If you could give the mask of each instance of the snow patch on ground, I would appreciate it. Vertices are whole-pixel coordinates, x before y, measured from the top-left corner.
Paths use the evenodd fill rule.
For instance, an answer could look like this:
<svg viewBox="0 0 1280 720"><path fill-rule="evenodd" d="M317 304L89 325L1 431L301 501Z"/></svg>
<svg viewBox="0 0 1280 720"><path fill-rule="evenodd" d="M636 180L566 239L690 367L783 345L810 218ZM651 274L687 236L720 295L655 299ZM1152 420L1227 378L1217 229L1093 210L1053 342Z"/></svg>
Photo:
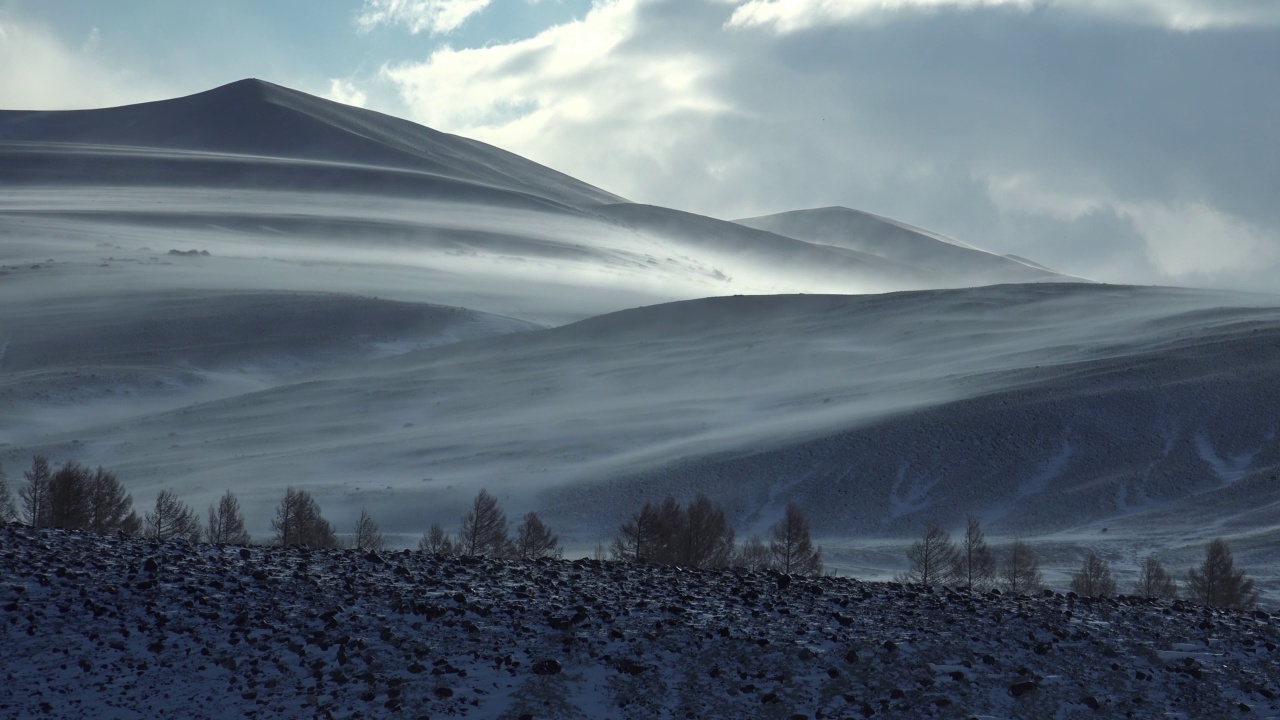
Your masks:
<svg viewBox="0 0 1280 720"><path fill-rule="evenodd" d="M1223 487L1237 481L1250 471L1254 458L1266 448L1265 444L1252 450L1230 455L1223 457L1218 454L1206 433L1201 432L1195 435L1195 445L1200 458L1209 464Z"/></svg>

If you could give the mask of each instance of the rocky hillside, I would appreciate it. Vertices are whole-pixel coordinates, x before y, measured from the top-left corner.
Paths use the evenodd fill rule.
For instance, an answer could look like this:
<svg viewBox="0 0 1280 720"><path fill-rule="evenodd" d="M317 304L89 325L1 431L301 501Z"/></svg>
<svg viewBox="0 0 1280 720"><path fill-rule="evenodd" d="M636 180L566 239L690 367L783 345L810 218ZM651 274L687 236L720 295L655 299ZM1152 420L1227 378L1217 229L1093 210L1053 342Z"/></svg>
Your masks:
<svg viewBox="0 0 1280 720"><path fill-rule="evenodd" d="M740 572L697 572L584 560L528 563L440 558L405 552L392 554L162 543L6 525L0 536L0 716L25 718L304 717L650 718L1071 717L1280 717L1280 622L1263 612L1241 613L1127 599L1088 601L1066 596L1010 597L827 578L810 579Z"/></svg>

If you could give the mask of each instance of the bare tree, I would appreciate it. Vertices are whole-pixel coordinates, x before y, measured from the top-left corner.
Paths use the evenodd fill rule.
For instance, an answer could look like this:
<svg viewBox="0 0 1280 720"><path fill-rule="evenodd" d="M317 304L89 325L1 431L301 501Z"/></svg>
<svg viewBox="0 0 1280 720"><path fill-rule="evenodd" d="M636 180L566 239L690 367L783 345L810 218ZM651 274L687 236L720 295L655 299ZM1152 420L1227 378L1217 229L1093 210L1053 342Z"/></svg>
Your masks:
<svg viewBox="0 0 1280 720"><path fill-rule="evenodd" d="M1230 548L1222 538L1211 540L1206 549L1206 557L1199 569L1193 568L1188 572L1187 585L1187 597L1194 602L1211 607L1246 609L1256 605L1259 594L1252 579L1247 578L1244 570L1236 570Z"/></svg>
<svg viewBox="0 0 1280 720"><path fill-rule="evenodd" d="M120 532L130 535L136 535L140 532L141 522L133 508L132 496L127 493L115 474L107 471L100 466L90 474L85 469L88 500L87 530L104 534Z"/></svg>
<svg viewBox="0 0 1280 720"><path fill-rule="evenodd" d="M322 516L319 506L308 492L289 487L277 508L276 517L270 522L275 535L275 544L285 547L299 545L311 548L338 548L340 544L330 523Z"/></svg>
<svg viewBox="0 0 1280 720"><path fill-rule="evenodd" d="M960 557L959 551L947 533L938 524L931 524L920 539L914 542L907 552L910 567L905 573L898 577L899 581L931 586L954 582L958 576Z"/></svg>
<svg viewBox="0 0 1280 720"><path fill-rule="evenodd" d="M611 554L614 559L633 562L659 562L659 556L663 554L664 530L658 507L647 501L640 511L634 515L620 527L618 536L612 541Z"/></svg>
<svg viewBox="0 0 1280 720"><path fill-rule="evenodd" d="M1103 597L1114 596L1116 592L1116 583L1106 562L1093 551L1088 551L1084 559L1080 570L1072 576L1070 583L1071 591L1082 597Z"/></svg>
<svg viewBox="0 0 1280 720"><path fill-rule="evenodd" d="M54 471L44 456L34 456L31 470L24 472L27 483L19 492L23 505L23 517L30 524L37 527L57 527L101 533L122 532L136 536L141 530L141 522L132 509L132 498L124 489L115 474L100 467L93 471L70 460ZM0 496L0 515L4 513L3 502L8 499L7 484ZM8 508L13 511L13 504L10 498Z"/></svg>
<svg viewBox="0 0 1280 720"><path fill-rule="evenodd" d="M44 456L36 455L32 461L32 469L23 472L27 483L19 489L19 495L22 503L24 520L33 527L45 527L49 525L49 485L52 475L48 460Z"/></svg>
<svg viewBox="0 0 1280 720"><path fill-rule="evenodd" d="M151 512L147 512L144 517L146 527L145 535L150 538L162 540L182 537L193 542L199 542L202 532L196 513L184 502L178 499L172 491L166 489L161 491L157 497L154 508Z"/></svg>
<svg viewBox="0 0 1280 720"><path fill-rule="evenodd" d="M611 553L614 559L696 567L727 567L733 558L734 546L734 532L727 520L724 510L700 492L686 508L669 494L659 505L647 501L640 511L623 524L612 544Z"/></svg>
<svg viewBox="0 0 1280 720"><path fill-rule="evenodd" d="M1161 562L1153 556L1146 557L1146 559L1134 586L1134 593L1141 597L1153 599L1174 599L1178 597L1177 585L1175 579L1165 569Z"/></svg>
<svg viewBox="0 0 1280 720"><path fill-rule="evenodd" d="M1038 559L1030 545L1020 540L1012 543L1009 549L1001 574L1005 590L1012 594L1032 594L1042 589L1044 585L1043 577L1039 569Z"/></svg>
<svg viewBox="0 0 1280 720"><path fill-rule="evenodd" d="M208 515L206 533L209 542L215 544L244 545L250 544L250 536L246 530L244 520L237 497L229 490L220 499L216 507L211 505L208 510Z"/></svg>
<svg viewBox="0 0 1280 720"><path fill-rule="evenodd" d="M48 486L48 522L50 526L74 530L87 529L91 513L89 484L90 474L86 468L68 460L51 475Z"/></svg>
<svg viewBox="0 0 1280 720"><path fill-rule="evenodd" d="M608 559L608 549L603 542L597 542L593 552L593 559L597 561L603 561Z"/></svg>
<svg viewBox="0 0 1280 720"><path fill-rule="evenodd" d="M654 541L648 557L649 561L657 564L672 565L680 563L680 550L678 546L679 540L686 533L686 517L683 506L671 495L667 495L661 503L655 506Z"/></svg>
<svg viewBox="0 0 1280 720"><path fill-rule="evenodd" d="M559 538L541 520L535 512L529 512L524 517L517 531L515 543L515 556L524 560L529 560L547 557L559 558L562 554L562 549L559 545Z"/></svg>
<svg viewBox="0 0 1280 720"><path fill-rule="evenodd" d="M354 539L356 549L361 550L381 551L385 549L387 544L376 523L363 507L356 528Z"/></svg>
<svg viewBox="0 0 1280 720"><path fill-rule="evenodd" d="M740 567L752 572L766 571L773 568L773 555L769 547L759 535L754 535L740 546L734 557L733 566Z"/></svg>
<svg viewBox="0 0 1280 720"><path fill-rule="evenodd" d="M987 542L979 519L973 515L968 515L965 535L959 546L958 584L972 590L985 590L994 585L996 574L996 559Z"/></svg>
<svg viewBox="0 0 1280 720"><path fill-rule="evenodd" d="M675 564L701 568L722 568L728 566L734 552L734 532L727 520L724 510L703 493L698 493L684 510L680 528L681 532L675 539Z"/></svg>
<svg viewBox="0 0 1280 720"><path fill-rule="evenodd" d="M508 552L509 546L507 518L494 497L483 488L473 502L473 507L464 515L457 545L459 554L466 556L504 557Z"/></svg>
<svg viewBox="0 0 1280 720"><path fill-rule="evenodd" d="M822 574L821 548L813 546L809 523L796 503L788 503L784 517L772 527L769 548L773 561L773 567L782 573L817 576Z"/></svg>
<svg viewBox="0 0 1280 720"><path fill-rule="evenodd" d="M418 550L423 553L446 556L455 554L455 545L449 536L438 523L431 525L429 532L423 535L419 542Z"/></svg>
<svg viewBox="0 0 1280 720"><path fill-rule="evenodd" d="M18 518L18 512L12 495L10 489L7 476L1 466L0 469L0 523L16 522Z"/></svg>

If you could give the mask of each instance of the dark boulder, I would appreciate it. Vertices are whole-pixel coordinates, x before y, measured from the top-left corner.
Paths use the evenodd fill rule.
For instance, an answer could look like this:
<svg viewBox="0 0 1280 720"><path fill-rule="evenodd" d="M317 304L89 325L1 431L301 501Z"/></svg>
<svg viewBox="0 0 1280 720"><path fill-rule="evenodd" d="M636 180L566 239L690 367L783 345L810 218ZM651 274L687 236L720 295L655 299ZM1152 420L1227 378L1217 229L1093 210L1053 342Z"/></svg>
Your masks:
<svg viewBox="0 0 1280 720"><path fill-rule="evenodd" d="M545 659L537 662L532 666L532 670L535 675L541 675L546 676L559 674L562 670L562 664L553 659Z"/></svg>

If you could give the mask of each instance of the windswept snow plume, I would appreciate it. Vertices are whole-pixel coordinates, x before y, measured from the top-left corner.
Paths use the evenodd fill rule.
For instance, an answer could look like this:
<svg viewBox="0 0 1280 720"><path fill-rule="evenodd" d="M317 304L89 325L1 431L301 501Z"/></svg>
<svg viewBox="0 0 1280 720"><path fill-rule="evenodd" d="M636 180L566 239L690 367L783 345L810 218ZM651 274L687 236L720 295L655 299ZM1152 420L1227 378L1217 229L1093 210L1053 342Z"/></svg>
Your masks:
<svg viewBox="0 0 1280 720"><path fill-rule="evenodd" d="M255 80L244 80L189 97L95 111L0 111L0 458L11 475L38 453L116 470L140 504L165 488L201 509L230 489L241 497L251 533L263 534L284 488L304 485L341 527L366 507L402 546L436 522L451 528L480 488L489 488L513 517L535 509L579 550L607 539L644 500L708 492L740 531L767 529L793 501L802 506L839 567L869 567L858 543L899 544L933 521L953 529L974 513L998 536L1065 544L1105 537L1129 563L1149 547L1186 550L1217 534L1237 542L1268 597L1280 593L1280 565L1263 551L1280 530L1280 453L1274 408L1280 405L1280 299L1268 296L1096 284L893 220L838 206L730 221L636 203L489 145ZM1232 231L1222 270L1250 255L1256 232L1193 205L1184 213L1144 215L1151 233L1190 228ZM446 3L369 3L392 22ZM1185 253L1164 258L1170 268L1188 266ZM335 97L354 92L338 80Z"/></svg>

